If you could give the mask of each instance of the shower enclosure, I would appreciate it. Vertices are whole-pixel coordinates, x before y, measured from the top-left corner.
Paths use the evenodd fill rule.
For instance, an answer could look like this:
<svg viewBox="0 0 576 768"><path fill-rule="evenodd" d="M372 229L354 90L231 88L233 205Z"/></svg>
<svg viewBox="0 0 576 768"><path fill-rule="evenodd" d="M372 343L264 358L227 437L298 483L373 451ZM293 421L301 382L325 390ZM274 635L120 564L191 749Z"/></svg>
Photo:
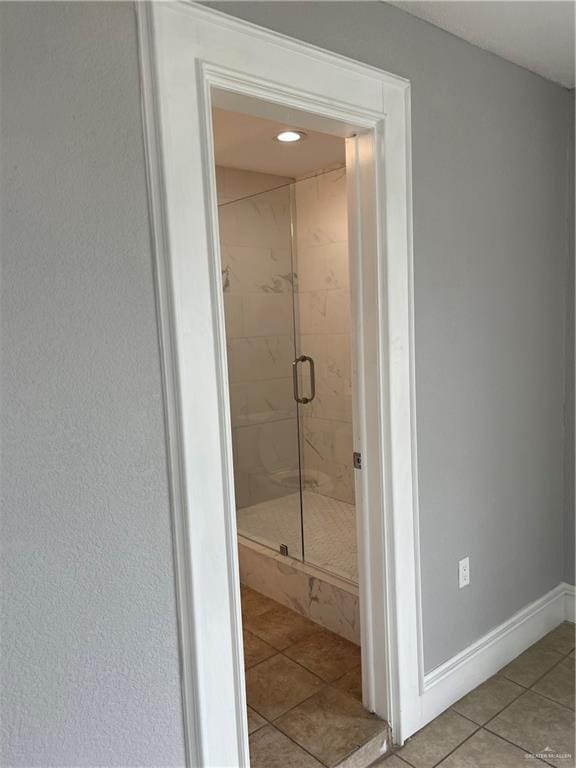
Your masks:
<svg viewBox="0 0 576 768"><path fill-rule="evenodd" d="M238 534L282 554L357 583L357 567L352 446L352 380L350 338L350 300L347 247L345 169L337 169L297 181L248 172L218 168L219 219L227 342Z"/></svg>

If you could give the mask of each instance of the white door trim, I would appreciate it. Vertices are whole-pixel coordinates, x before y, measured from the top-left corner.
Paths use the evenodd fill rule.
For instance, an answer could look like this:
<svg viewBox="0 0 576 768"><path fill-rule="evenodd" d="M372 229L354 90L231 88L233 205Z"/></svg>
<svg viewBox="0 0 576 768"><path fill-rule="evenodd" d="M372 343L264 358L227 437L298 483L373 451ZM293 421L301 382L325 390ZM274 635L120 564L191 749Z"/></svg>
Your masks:
<svg viewBox="0 0 576 768"><path fill-rule="evenodd" d="M368 411L362 424L366 470L362 470L361 543L363 554L363 653L368 671L365 686L366 702L391 722L396 743L401 743L420 726L419 698L423 685L419 583L415 430L410 129L410 82L192 3L166 2L152 4L137 3L143 105L166 417L187 760L193 766L249 766L248 755L225 338L212 147L210 101L211 87L263 100L357 127L367 133L347 145L357 203L350 222L356 227L352 248L360 262L371 264L370 280L357 287L358 314L355 321L364 336L363 389Z"/></svg>

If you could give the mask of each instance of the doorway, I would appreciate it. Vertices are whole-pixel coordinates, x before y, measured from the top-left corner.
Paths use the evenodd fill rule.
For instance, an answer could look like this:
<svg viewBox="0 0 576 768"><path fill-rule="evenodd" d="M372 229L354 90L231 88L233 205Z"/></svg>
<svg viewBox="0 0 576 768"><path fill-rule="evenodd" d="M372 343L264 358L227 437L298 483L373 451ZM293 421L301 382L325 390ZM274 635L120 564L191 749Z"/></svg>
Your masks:
<svg viewBox="0 0 576 768"><path fill-rule="evenodd" d="M348 241L345 139L341 137L243 113L213 108L212 117L222 283L225 317L233 460L251 763L254 768L284 765L287 760L327 766L338 765L362 748L375 759L389 747L388 723L362 707L361 647L354 475L352 315Z"/></svg>
<svg viewBox="0 0 576 768"><path fill-rule="evenodd" d="M266 118L282 109L281 121L345 138L351 274L357 316L352 316L357 384L354 407L354 451L363 454L356 485L363 693L365 706L390 722L395 743L401 743L421 725L421 646L416 552L417 544L414 420L409 123L409 85L407 81L235 20L196 4L169 3L137 6L160 331L173 518L176 583L181 650L184 715L189 765L249 765L242 646L234 478L226 354L226 339L211 126L212 106Z"/></svg>

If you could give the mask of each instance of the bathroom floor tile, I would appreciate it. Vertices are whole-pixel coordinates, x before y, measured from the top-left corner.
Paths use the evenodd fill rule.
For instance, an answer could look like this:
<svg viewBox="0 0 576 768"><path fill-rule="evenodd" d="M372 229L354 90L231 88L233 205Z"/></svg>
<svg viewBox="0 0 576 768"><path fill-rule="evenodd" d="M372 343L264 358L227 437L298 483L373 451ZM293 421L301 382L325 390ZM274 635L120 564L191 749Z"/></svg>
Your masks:
<svg viewBox="0 0 576 768"><path fill-rule="evenodd" d="M574 706L574 650L570 651L572 626L565 623L539 641L498 673L457 702L453 707L408 740L405 746L388 758L384 757L377 765L383 768L407 766L418 768L520 768L527 765L542 766L574 767L574 711L566 705ZM522 684L514 682L508 676L518 679Z"/></svg>
<svg viewBox="0 0 576 768"><path fill-rule="evenodd" d="M253 617L273 608L278 604L270 598L244 585L241 585L241 600L242 614L244 619L248 616Z"/></svg>
<svg viewBox="0 0 576 768"><path fill-rule="evenodd" d="M275 721L274 725L327 766L334 766L388 726L374 715L366 711L354 697L327 686L316 694Z"/></svg>
<svg viewBox="0 0 576 768"><path fill-rule="evenodd" d="M457 702L452 707L455 711L480 725L485 723L497 714L521 694L525 689L502 676L494 676L479 686Z"/></svg>
<svg viewBox="0 0 576 768"><path fill-rule="evenodd" d="M244 629L243 636L244 655L245 663L245 667L249 668L262 661L276 654L276 650L265 642L248 631Z"/></svg>
<svg viewBox="0 0 576 768"><path fill-rule="evenodd" d="M541 753L545 750L561 755L567 754L571 757L547 757L545 762L555 766L574 767L574 712L531 691L527 691L485 726L485 728L530 753Z"/></svg>
<svg viewBox="0 0 576 768"><path fill-rule="evenodd" d="M532 690L567 707L574 709L575 697L575 685L573 660L565 659L552 669L532 687Z"/></svg>
<svg viewBox="0 0 576 768"><path fill-rule="evenodd" d="M450 755L439 764L438 768L526 768L527 764L537 767L544 768L544 763L538 760L527 760L525 751L484 730L480 730L467 740Z"/></svg>
<svg viewBox="0 0 576 768"><path fill-rule="evenodd" d="M409 768L409 764L404 761L396 754L385 756L379 761L374 764L374 768L377 766L380 768Z"/></svg>
<svg viewBox="0 0 576 768"><path fill-rule="evenodd" d="M361 659L359 647L347 640L331 632L323 630L307 637L285 650L286 655L327 682L331 682L342 676L344 672L358 667Z"/></svg>
<svg viewBox="0 0 576 768"><path fill-rule="evenodd" d="M322 681L318 678L294 662L279 654L247 670L246 677L247 700L249 705L267 720L273 720L308 698L322 687Z"/></svg>
<svg viewBox="0 0 576 768"><path fill-rule="evenodd" d="M497 673L511 680L516 683L528 688L556 664L561 659L561 655L547 647L536 644L528 649Z"/></svg>
<svg viewBox="0 0 576 768"><path fill-rule="evenodd" d="M247 615L244 621L244 627L257 636L278 650L282 650L298 642L313 633L322 631L321 627L303 616L277 603L272 608L256 615Z"/></svg>
<svg viewBox="0 0 576 768"><path fill-rule="evenodd" d="M554 651L562 655L566 655L575 648L575 625L570 622L563 622L539 641L532 647L544 648L548 650Z"/></svg>
<svg viewBox="0 0 576 768"><path fill-rule="evenodd" d="M251 734L263 726L267 724L267 721L259 715L259 714L249 707L247 707L248 727L248 733Z"/></svg>
<svg viewBox="0 0 576 768"><path fill-rule="evenodd" d="M251 768L324 768L321 764L283 734L270 725L259 730L250 737L250 762Z"/></svg>
<svg viewBox="0 0 576 768"><path fill-rule="evenodd" d="M408 740L404 747L398 752L399 756L415 768L431 768L436 765L474 732L479 727L452 710L448 710L430 723Z"/></svg>
<svg viewBox="0 0 576 768"><path fill-rule="evenodd" d="M361 665L356 668L351 670L333 682L332 685L337 688L347 693L348 693L361 702L362 700L362 676Z"/></svg>

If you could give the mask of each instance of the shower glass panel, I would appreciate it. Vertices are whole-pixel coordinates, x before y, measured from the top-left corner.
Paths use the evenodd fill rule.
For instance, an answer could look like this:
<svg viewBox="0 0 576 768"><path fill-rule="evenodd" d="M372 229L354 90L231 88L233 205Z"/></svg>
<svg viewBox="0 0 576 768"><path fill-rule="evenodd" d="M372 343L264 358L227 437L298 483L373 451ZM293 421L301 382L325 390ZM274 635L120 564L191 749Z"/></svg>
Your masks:
<svg viewBox="0 0 576 768"><path fill-rule="evenodd" d="M297 355L309 357L315 362L313 370L305 363L299 365L300 393L311 396L309 402L300 405L300 426L303 532L306 562L355 582L358 580L353 466L351 330L347 218L346 172L341 168L298 181L292 188L292 209L294 268L297 275L295 291Z"/></svg>
<svg viewBox="0 0 576 768"><path fill-rule="evenodd" d="M285 186L219 204L219 217L223 286L226 326L238 533L247 538L297 559L303 559L302 522L300 484L298 411L293 388L292 368L296 352L294 307L291 205L290 186Z"/></svg>
<svg viewBox="0 0 576 768"><path fill-rule="evenodd" d="M238 533L260 544L357 583L356 532L352 459L352 391L350 299L345 170L341 168L232 200L223 180L226 169L219 169L219 216L227 342ZM261 174L246 173L241 185L245 191L249 181L261 183Z"/></svg>

